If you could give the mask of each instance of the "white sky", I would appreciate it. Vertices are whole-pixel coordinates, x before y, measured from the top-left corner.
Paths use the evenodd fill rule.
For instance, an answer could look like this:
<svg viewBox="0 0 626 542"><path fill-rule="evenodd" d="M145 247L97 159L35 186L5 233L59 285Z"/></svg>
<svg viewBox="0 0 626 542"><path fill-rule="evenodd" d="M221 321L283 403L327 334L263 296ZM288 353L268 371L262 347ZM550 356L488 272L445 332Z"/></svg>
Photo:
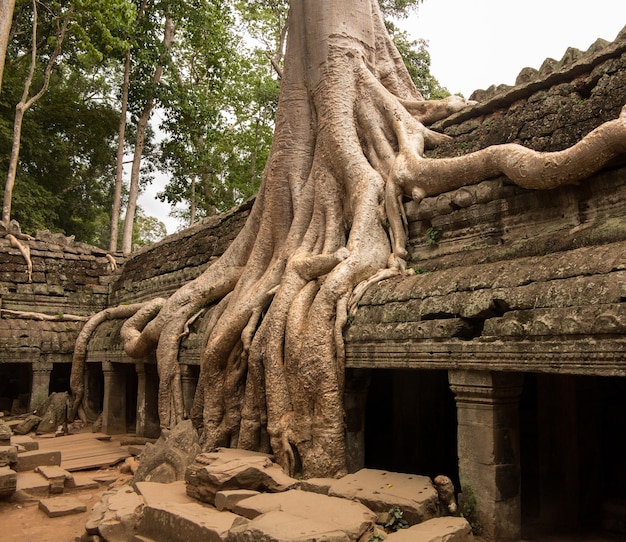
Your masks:
<svg viewBox="0 0 626 542"><path fill-rule="evenodd" d="M431 73L452 93L461 92L467 99L474 90L500 84L513 85L521 69L528 66L538 69L548 56L560 61L569 46L585 51L598 37L612 42L626 24L626 0L424 0L414 15L398 24L414 37L427 40L431 59Z"/></svg>
<svg viewBox="0 0 626 542"><path fill-rule="evenodd" d="M612 42L626 24L626 0L424 0L415 14L398 24L415 38L427 39L431 60L431 73L452 93L461 92L467 99L475 89L485 89L494 84L513 84L520 71L527 66L538 69L547 57L560 60L569 46L585 51L598 37ZM162 183L157 180L140 198L139 203L148 215L155 216L166 224L168 233L176 232L177 222L169 217L169 206L154 199L154 194L161 189Z"/></svg>

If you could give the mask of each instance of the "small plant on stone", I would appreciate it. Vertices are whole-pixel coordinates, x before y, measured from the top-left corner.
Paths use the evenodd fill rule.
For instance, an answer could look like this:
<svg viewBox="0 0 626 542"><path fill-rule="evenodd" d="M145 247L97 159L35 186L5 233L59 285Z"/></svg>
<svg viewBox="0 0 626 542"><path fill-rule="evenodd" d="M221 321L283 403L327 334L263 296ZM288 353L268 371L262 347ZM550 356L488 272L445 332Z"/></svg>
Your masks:
<svg viewBox="0 0 626 542"><path fill-rule="evenodd" d="M438 246L443 232L440 228L431 227L426 230L426 241L428 245L434 246Z"/></svg>
<svg viewBox="0 0 626 542"><path fill-rule="evenodd" d="M465 518L470 525L473 534L479 537L482 532L482 526L478 520L477 513L477 507L476 498L471 487L466 487L459 495L460 512L461 516Z"/></svg>
<svg viewBox="0 0 626 542"><path fill-rule="evenodd" d="M389 517L387 521L384 526L386 530L391 532L395 532L401 529L409 528L408 522L403 518L403 512L398 506L394 506L388 511Z"/></svg>
<svg viewBox="0 0 626 542"><path fill-rule="evenodd" d="M425 269L419 266L415 266L412 268L415 274L420 275L418 274L423 274L427 272Z"/></svg>
<svg viewBox="0 0 626 542"><path fill-rule="evenodd" d="M384 540L385 540L385 536L381 534L377 533L376 534L372 534L368 539L367 542L380 542Z"/></svg>

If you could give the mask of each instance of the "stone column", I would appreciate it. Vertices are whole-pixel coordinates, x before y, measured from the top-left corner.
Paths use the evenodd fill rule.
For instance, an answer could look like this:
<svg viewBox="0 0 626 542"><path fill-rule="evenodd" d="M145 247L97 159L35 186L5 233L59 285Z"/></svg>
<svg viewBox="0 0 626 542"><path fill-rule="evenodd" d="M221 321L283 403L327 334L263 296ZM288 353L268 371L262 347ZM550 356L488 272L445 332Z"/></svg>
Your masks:
<svg viewBox="0 0 626 542"><path fill-rule="evenodd" d="M365 459L365 444L364 440L365 418L367 395L371 378L371 371L367 369L346 369L346 376L344 394L344 405L346 416L346 454L347 468L349 473L355 472L364 467Z"/></svg>
<svg viewBox="0 0 626 542"><path fill-rule="evenodd" d="M189 415L193 402L198 380L198 371L196 367L188 364L181 364L180 367L181 383L183 398L184 411Z"/></svg>
<svg viewBox="0 0 626 542"><path fill-rule="evenodd" d="M102 416L102 431L106 434L117 434L126 433L126 383L125 372L115 364L110 362L103 362L102 366L104 378L104 400Z"/></svg>
<svg viewBox="0 0 626 542"><path fill-rule="evenodd" d="M519 410L518 406L523 384L523 374L480 371L449 371L449 381L456 398L458 427L458 448L459 470L462 494L459 499L464 515L478 524L486 540L501 542L520 540L521 535L521 503L520 496L521 482L519 420Z"/></svg>
<svg viewBox="0 0 626 542"><path fill-rule="evenodd" d="M32 382L29 409L32 411L36 409L45 402L49 395L50 379L52 368L52 364L48 363L33 363L32 368Z"/></svg>

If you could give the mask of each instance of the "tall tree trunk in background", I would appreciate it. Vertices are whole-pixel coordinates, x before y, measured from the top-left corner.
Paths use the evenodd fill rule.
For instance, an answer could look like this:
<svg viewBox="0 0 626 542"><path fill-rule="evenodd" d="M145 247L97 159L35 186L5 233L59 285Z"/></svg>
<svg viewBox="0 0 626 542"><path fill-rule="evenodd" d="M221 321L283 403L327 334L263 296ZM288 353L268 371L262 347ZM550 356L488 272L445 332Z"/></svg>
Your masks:
<svg viewBox="0 0 626 542"><path fill-rule="evenodd" d="M7 226L10 221L13 190L17 172L21 142L21 133L24 115L45 93L48 88L53 68L61 51L67 28L73 9L69 9L61 23L56 37L57 41L56 47L49 58L45 69L43 82L41 88L36 94L29 98L30 91L37 63L37 3L33 0L33 19L31 64L20 101L16 106L16 112L14 121L12 145L3 200L2 221Z"/></svg>
<svg viewBox="0 0 626 542"><path fill-rule="evenodd" d="M6 52L8 44L12 22L15 0L0 0L0 93L1 91L4 67L6 56Z"/></svg>
<svg viewBox="0 0 626 542"><path fill-rule="evenodd" d="M132 247L132 237L134 221L139 190L139 182L141 163L145 142L146 132L151 113L154 107L155 99L154 94L147 99L138 122L134 149L134 153L131 173L128 202L124 221L122 243L122 252L126 255L130 254ZM174 38L174 25L171 17L167 16L165 21L164 38L163 42L165 51L169 51L172 46ZM154 86L158 85L161 79L164 67L163 63L162 60L156 68L152 79Z"/></svg>
<svg viewBox="0 0 626 542"><path fill-rule="evenodd" d="M120 122L118 132L118 144L116 162L116 169L115 188L111 216L111 228L109 248L109 252L115 252L117 248L122 189L123 181L123 163L125 143L125 136L126 120L128 105L129 84L130 76L130 50L127 50L125 54L124 76L122 88Z"/></svg>

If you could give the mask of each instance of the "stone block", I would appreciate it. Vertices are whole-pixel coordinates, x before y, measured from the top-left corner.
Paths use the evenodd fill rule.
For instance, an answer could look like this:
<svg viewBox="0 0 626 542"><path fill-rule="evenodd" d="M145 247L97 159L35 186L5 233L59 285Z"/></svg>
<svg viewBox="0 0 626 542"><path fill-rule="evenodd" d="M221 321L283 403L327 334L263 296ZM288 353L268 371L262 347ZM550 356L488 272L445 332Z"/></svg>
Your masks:
<svg viewBox="0 0 626 542"><path fill-rule="evenodd" d="M64 497L54 497L56 498L41 499L39 502L39 509L45 512L50 517L57 517L75 514L88 511L86 505L80 501L74 498Z"/></svg>
<svg viewBox="0 0 626 542"><path fill-rule="evenodd" d="M471 542L474 540L469 523L464 518L458 517L441 517L431 519L407 529L401 529L394 533L389 534L386 539L387 542Z"/></svg>
<svg viewBox="0 0 626 542"><path fill-rule="evenodd" d="M41 474L34 472L21 472L17 479L17 490L24 491L31 495L48 495L49 491L49 483Z"/></svg>
<svg viewBox="0 0 626 542"><path fill-rule="evenodd" d="M219 511L226 510L233 511L236 505L241 501L259 494L259 491L241 489L243 490L230 490L217 492L215 499L215 506Z"/></svg>
<svg viewBox="0 0 626 542"><path fill-rule="evenodd" d="M177 503L152 506L146 505L143 509L143 513L137 529L138 534L159 540L183 540L187 542L223 542L226 538L230 529L238 522L243 520L231 512L221 512L200 503L195 502L185 504Z"/></svg>
<svg viewBox="0 0 626 542"><path fill-rule="evenodd" d="M2 466L0 469L0 498L5 498L10 496L16 491L17 487L17 474L14 470L7 466Z"/></svg>
<svg viewBox="0 0 626 542"><path fill-rule="evenodd" d="M17 446L21 446L27 451L39 450L39 443L28 435L13 435L11 439L11 443Z"/></svg>
<svg viewBox="0 0 626 542"><path fill-rule="evenodd" d="M35 470L47 480L49 484L49 490L51 494L56 494L61 493L64 491L66 484L73 482L73 476L67 471L56 465L44 465L36 467Z"/></svg>
<svg viewBox="0 0 626 542"><path fill-rule="evenodd" d="M0 467L9 466L13 466L17 463L17 459L18 455L16 446L12 446L0 446Z"/></svg>
<svg viewBox="0 0 626 542"><path fill-rule="evenodd" d="M403 512L403 516L410 525L416 524L438 516L438 494L431 480L427 477L418 475L397 473L372 469L363 469L355 473L348 475L334 482L330 487L329 495L351 500L357 500L375 512L386 512L394 506L398 506Z"/></svg>
<svg viewBox="0 0 626 542"><path fill-rule="evenodd" d="M286 492L271 494L267 493L248 498L236 504L232 511L249 519L253 519L270 512L284 512L290 516L300 518L308 524L319 526L323 532L341 532L347 534L350 540L356 540L375 524L377 518L376 514L360 503L349 500L297 490L291 490Z"/></svg>
<svg viewBox="0 0 626 542"><path fill-rule="evenodd" d="M143 498L146 504L151 505L156 505L164 503L177 503L181 504L195 502L194 499L187 495L186 490L186 485L184 481L178 481L166 484L155 482L137 482L135 485L137 491Z"/></svg>
<svg viewBox="0 0 626 542"><path fill-rule="evenodd" d="M262 515L249 523L235 526L229 533L228 542L274 542L297 541L335 542L350 542L356 539L326 523L292 515L281 511L273 511Z"/></svg>
<svg viewBox="0 0 626 542"><path fill-rule="evenodd" d="M61 462L61 451L46 451L34 450L32 451L28 451L18 455L18 459L16 469L19 472L34 470L36 467L43 466L50 466L55 465L60 466Z"/></svg>
<svg viewBox="0 0 626 542"><path fill-rule="evenodd" d="M299 488L304 491L326 495L328 494L330 487L336 480L332 478L310 478L312 479L302 480L299 484Z"/></svg>

